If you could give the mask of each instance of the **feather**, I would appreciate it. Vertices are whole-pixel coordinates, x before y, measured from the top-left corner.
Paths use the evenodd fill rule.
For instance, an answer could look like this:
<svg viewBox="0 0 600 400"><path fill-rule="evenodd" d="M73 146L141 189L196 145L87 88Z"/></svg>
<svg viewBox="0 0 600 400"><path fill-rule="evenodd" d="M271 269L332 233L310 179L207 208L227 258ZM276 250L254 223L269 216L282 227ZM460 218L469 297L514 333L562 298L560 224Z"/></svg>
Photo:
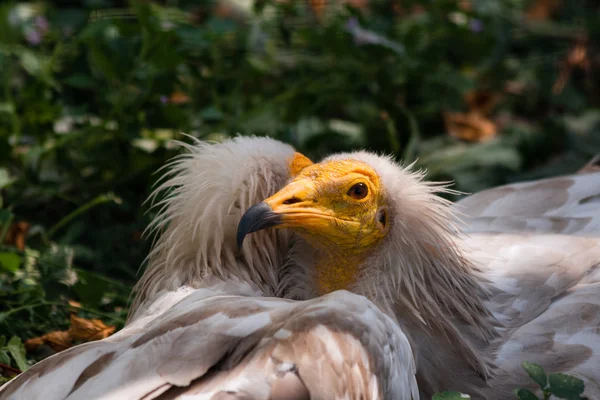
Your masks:
<svg viewBox="0 0 600 400"><path fill-rule="evenodd" d="M416 398L415 368L407 339L394 321L383 314L368 300L347 292L338 292L324 297L302 302L234 295L232 282L221 282L221 291L216 290L215 284L194 291L156 318L146 322L138 320L109 339L73 348L49 358L21 375L2 392L2 398L38 398L43 392L46 399L78 399L101 398L127 399L166 398L192 396L209 399L221 392L243 393L255 400L276 398L276 394L295 386L295 390L308 394L313 398L380 398L383 392L393 394L399 398ZM372 354L385 354L384 351L395 351L396 358L373 358ZM246 293L249 289L247 284L240 283L238 293ZM288 373L297 378L287 385L284 380Z"/></svg>
<svg viewBox="0 0 600 400"><path fill-rule="evenodd" d="M464 199L457 204L468 216L468 238L464 241L471 250L471 258L483 268L492 295L487 305L502 324L502 340L496 352L495 362L501 371L493 385L489 398L503 398L491 394L517 387L531 387L531 382L520 366L522 361L536 362L547 370L571 374L583 380L585 385L584 395L591 399L600 398L600 330L600 218L600 171L588 171L584 174L567 176L509 185L485 191Z"/></svg>

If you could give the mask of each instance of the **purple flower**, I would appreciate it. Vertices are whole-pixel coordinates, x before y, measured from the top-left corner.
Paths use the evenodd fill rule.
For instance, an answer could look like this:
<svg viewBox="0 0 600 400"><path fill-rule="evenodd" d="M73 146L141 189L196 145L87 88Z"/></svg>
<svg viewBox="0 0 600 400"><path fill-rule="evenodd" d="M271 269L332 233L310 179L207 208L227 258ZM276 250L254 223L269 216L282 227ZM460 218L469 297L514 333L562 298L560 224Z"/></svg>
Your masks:
<svg viewBox="0 0 600 400"><path fill-rule="evenodd" d="M478 33L483 31L484 29L484 24L481 20L477 19L472 19L469 23L469 27L471 30L472 31Z"/></svg>
<svg viewBox="0 0 600 400"><path fill-rule="evenodd" d="M49 23L47 19L43 16L36 16L34 20L34 24L37 29L38 30L42 33L44 33L48 31L49 27Z"/></svg>
<svg viewBox="0 0 600 400"><path fill-rule="evenodd" d="M161 95L160 97L160 101L163 105L168 103L169 101L168 97L164 95Z"/></svg>
<svg viewBox="0 0 600 400"><path fill-rule="evenodd" d="M25 34L25 38L30 44L34 45L38 45L41 43L42 39L42 35L39 31L35 30L30 30Z"/></svg>

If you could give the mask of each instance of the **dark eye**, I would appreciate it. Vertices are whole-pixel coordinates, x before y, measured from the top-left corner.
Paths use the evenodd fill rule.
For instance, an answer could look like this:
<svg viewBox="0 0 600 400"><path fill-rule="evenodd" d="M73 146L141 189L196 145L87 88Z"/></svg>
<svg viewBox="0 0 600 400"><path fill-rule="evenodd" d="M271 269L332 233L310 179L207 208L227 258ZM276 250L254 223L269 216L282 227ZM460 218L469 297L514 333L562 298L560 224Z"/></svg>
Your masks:
<svg viewBox="0 0 600 400"><path fill-rule="evenodd" d="M366 184L364 183L357 183L350 188L347 194L351 197L355 199L361 199L365 198L368 193L368 188Z"/></svg>

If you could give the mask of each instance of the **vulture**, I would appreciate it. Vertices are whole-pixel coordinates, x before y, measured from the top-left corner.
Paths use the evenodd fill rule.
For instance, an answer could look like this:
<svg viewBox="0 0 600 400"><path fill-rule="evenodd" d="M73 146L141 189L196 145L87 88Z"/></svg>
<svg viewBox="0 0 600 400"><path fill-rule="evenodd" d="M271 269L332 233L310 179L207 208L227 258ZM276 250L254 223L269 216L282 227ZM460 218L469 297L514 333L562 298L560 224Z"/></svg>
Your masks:
<svg viewBox="0 0 600 400"><path fill-rule="evenodd" d="M0 399L233 399L258 400L359 399L427 399L440 390L457 390L476 399L501 400L514 398L513 389L535 387L520 366L522 361L536 362L551 371L573 374L585 382L585 397L600 400L600 172L592 168L578 174L503 186L480 192L453 204L439 195L453 192L447 183L426 182L424 172L387 157L364 151L336 154L315 163L278 140L256 137L239 137L219 143L182 144L188 151L171 162L151 198L158 211L148 230L156 235L146 269L137 285L126 327L106 339L76 346L43 360L0 388Z"/></svg>

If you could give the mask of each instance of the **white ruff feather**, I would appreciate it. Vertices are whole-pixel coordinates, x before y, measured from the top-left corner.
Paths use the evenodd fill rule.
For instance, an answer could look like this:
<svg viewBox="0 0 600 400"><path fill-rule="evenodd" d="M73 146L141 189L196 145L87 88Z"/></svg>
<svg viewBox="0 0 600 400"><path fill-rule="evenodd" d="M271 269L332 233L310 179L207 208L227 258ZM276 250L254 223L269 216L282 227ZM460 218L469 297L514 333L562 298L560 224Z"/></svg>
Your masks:
<svg viewBox="0 0 600 400"><path fill-rule="evenodd" d="M206 276L237 279L255 284L260 291L267 295L274 293L278 280L278 270L281 265L288 246L288 233L280 231L262 231L248 237L243 250L243 256L237 251L235 236L239 219L248 208L274 193L286 183L290 176L288 164L295 151L291 146L266 138L244 138L240 137L220 144L207 144L199 142L192 146L181 143L189 151L167 164L168 171L150 198L154 200L161 193L166 194L165 198L153 205L160 209L147 231L159 235L148 257L148 266L135 288L136 295L129 315L134 316L141 304L161 291L173 291L182 286L197 287Z"/></svg>

